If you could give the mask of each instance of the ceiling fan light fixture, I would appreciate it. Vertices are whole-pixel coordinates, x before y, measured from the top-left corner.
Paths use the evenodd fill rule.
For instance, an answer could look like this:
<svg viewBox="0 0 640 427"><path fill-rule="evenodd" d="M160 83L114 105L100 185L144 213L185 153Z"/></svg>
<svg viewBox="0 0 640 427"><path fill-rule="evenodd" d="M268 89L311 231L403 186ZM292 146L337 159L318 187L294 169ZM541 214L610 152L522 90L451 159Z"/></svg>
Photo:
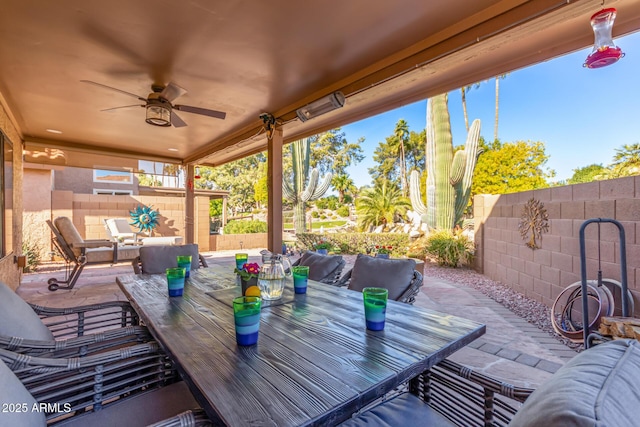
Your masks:
<svg viewBox="0 0 640 427"><path fill-rule="evenodd" d="M159 101L157 102L149 102L146 106L146 122L153 125L158 126L166 127L171 125L171 106L167 103Z"/></svg>
<svg viewBox="0 0 640 427"><path fill-rule="evenodd" d="M335 110L344 106L346 100L344 95L341 91L337 91L310 103L296 110L296 113L299 119L303 122L329 112Z"/></svg>

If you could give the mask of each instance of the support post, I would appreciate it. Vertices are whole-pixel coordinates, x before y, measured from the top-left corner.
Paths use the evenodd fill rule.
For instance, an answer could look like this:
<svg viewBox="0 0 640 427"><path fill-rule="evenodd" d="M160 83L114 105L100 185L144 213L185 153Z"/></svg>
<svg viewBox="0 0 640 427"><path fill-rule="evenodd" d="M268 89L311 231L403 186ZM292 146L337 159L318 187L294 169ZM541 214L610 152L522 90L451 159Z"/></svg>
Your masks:
<svg viewBox="0 0 640 427"><path fill-rule="evenodd" d="M194 243L194 234L195 236L194 227L195 206L194 197L194 164L186 164L185 196L185 237L186 243Z"/></svg>
<svg viewBox="0 0 640 427"><path fill-rule="evenodd" d="M268 240L267 244L268 250L274 253L281 253L282 249L283 220L282 211L282 163L283 133L281 128L277 128L272 131L272 136L268 140L268 203L267 210Z"/></svg>

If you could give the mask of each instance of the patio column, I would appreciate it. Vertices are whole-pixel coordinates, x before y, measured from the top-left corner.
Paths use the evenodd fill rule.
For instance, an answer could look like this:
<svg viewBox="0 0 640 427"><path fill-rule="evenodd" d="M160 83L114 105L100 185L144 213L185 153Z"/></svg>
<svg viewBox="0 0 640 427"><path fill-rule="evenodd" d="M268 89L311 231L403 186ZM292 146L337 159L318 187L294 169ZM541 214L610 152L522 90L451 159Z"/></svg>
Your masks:
<svg viewBox="0 0 640 427"><path fill-rule="evenodd" d="M282 247L283 222L282 213L282 159L283 133L281 128L277 128L272 131L272 136L268 141L267 149L268 153L268 200L267 213L268 235L267 248L273 253L282 253Z"/></svg>
<svg viewBox="0 0 640 427"><path fill-rule="evenodd" d="M186 164L185 196L185 239L186 243L194 243L194 234L195 236L194 227L195 206L194 193L194 164Z"/></svg>
<svg viewBox="0 0 640 427"><path fill-rule="evenodd" d="M224 227L227 223L227 204L228 196L224 195L222 199L222 212L221 223L221 227Z"/></svg>

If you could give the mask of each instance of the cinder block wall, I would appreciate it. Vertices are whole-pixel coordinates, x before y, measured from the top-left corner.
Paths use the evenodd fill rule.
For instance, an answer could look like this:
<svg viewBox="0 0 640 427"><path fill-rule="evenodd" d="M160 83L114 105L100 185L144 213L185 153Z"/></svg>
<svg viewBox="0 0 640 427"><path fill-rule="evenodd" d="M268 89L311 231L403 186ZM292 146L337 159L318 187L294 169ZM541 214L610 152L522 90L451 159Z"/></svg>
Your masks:
<svg viewBox="0 0 640 427"><path fill-rule="evenodd" d="M628 285L634 297L637 315L640 304L640 176L495 196L481 195L474 198L474 213L476 224L476 242L477 246L476 269L492 279L503 283L532 299L551 307L559 294L564 288L581 280L581 268L579 232L585 220L593 218L610 218L621 222L625 232ZM543 233L539 249L531 249L526 246L518 228L525 203L532 198L541 201L549 216L549 232ZM620 265L619 232L614 224L601 224L600 229L600 266L604 277L621 281ZM586 265L588 279L596 279L598 268L598 224L590 224L585 230ZM621 303L618 295L615 303Z"/></svg>
<svg viewBox="0 0 640 427"><path fill-rule="evenodd" d="M254 233L250 234L241 234L219 235L210 235L210 244L211 250L237 250L241 248L245 249L258 248L267 248L267 233Z"/></svg>

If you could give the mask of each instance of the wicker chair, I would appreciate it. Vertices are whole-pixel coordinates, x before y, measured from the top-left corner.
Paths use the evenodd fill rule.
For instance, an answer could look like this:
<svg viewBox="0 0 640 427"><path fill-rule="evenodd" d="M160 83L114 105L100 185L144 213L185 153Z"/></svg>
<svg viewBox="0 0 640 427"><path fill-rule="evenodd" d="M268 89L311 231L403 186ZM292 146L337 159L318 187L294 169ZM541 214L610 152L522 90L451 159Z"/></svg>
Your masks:
<svg viewBox="0 0 640 427"><path fill-rule="evenodd" d="M15 352L35 356L60 357L83 356L113 348L147 341L151 339L147 329L139 325L139 317L128 302L113 302L69 308L51 308L28 304L6 285L0 282L0 348L8 349Z"/></svg>
<svg viewBox="0 0 640 427"><path fill-rule="evenodd" d="M415 268L415 261L411 259L384 259L372 257L367 255L359 254L357 257L353 268L344 275L337 283L338 286L346 286L350 289L360 291L365 287L371 286L387 288L389 291L389 298L401 302L413 304L423 282L423 277Z"/></svg>
<svg viewBox="0 0 640 427"><path fill-rule="evenodd" d="M165 246L156 246L140 247L140 255L133 260L132 264L135 274L155 274L164 273L166 268L177 267L177 256L182 255L192 255L192 260L191 269L193 270L201 267L206 268L208 265L204 257L199 253L197 244L185 244L187 245Z"/></svg>
<svg viewBox="0 0 640 427"><path fill-rule="evenodd" d="M320 255L311 251L307 251L297 260L291 266L309 266L309 279L332 285L336 285L346 264L345 260L339 255Z"/></svg>
<svg viewBox="0 0 640 427"><path fill-rule="evenodd" d="M449 360L444 361L412 379L409 384L397 393L365 408L351 419L341 424L340 427L416 425L469 427L474 426L507 426L523 403L535 389L517 387L488 376Z"/></svg>
<svg viewBox="0 0 640 427"><path fill-rule="evenodd" d="M116 263L120 260L126 260L131 259L138 255L138 246L125 246L119 247L116 242L112 242L108 240L83 240L73 223L68 217L56 217L53 222L49 220L46 221L52 232L52 243L66 263L65 279L49 278L48 283L48 290L53 291L60 289L72 289L87 264L107 263L112 264Z"/></svg>
<svg viewBox="0 0 640 427"><path fill-rule="evenodd" d="M29 410L3 414L2 425L22 426L49 425L72 427L92 425L108 425L141 426L153 423L157 426L202 426L211 424L184 383L180 381L169 359L160 352L157 343L148 343L128 348L124 351L114 351L79 359L56 359L29 357L0 349L0 402L18 402Z"/></svg>

